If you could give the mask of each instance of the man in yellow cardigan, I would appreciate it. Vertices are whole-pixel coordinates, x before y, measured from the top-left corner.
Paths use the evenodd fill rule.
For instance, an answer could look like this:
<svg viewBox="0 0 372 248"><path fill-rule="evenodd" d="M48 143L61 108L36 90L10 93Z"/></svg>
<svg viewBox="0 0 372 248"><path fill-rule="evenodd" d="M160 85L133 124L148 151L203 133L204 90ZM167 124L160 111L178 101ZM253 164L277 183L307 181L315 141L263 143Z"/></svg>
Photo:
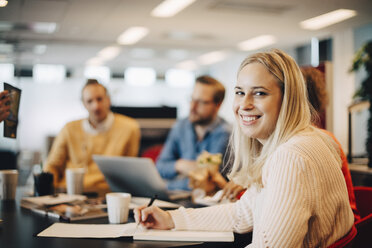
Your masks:
<svg viewBox="0 0 372 248"><path fill-rule="evenodd" d="M45 168L46 171L53 173L54 177L54 184L56 188L66 188L65 175L65 168L85 168L84 185L84 190L102 193L109 191L109 187L104 178L104 176L92 159L93 154L116 156L137 156L140 142L140 130L137 121L129 117L118 114L113 114L110 110L110 98L105 87L94 79L89 79L82 90L82 101L89 114L88 118L74 121L67 123L56 138L51 149Z"/></svg>

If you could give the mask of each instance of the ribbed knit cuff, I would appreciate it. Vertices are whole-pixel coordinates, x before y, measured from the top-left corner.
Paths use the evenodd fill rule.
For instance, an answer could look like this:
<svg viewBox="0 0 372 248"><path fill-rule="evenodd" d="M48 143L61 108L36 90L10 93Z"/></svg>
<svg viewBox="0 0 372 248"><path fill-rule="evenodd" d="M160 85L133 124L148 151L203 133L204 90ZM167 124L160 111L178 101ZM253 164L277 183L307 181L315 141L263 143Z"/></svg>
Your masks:
<svg viewBox="0 0 372 248"><path fill-rule="evenodd" d="M174 229L177 230L187 230L187 225L184 213L185 210L187 210L183 207L178 208L180 209L168 211L170 214L173 220L175 227Z"/></svg>

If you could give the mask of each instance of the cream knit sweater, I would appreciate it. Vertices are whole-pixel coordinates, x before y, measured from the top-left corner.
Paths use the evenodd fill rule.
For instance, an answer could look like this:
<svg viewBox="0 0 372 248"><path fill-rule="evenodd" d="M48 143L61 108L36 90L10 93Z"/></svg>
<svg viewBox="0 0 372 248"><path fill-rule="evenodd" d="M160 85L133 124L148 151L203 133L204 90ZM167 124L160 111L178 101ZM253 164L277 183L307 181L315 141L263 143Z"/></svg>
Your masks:
<svg viewBox="0 0 372 248"><path fill-rule="evenodd" d="M233 203L198 209L189 209L181 208L170 212L175 224L175 229L188 230L207 230L232 231L242 233L253 231L253 240L249 247L327 247L348 233L352 226L354 217L348 201L347 189L341 170L341 165L337 151L333 149L335 145L317 130L302 133L293 137L287 142L278 147L265 163L262 172L263 188L252 187L246 191L240 200Z"/></svg>

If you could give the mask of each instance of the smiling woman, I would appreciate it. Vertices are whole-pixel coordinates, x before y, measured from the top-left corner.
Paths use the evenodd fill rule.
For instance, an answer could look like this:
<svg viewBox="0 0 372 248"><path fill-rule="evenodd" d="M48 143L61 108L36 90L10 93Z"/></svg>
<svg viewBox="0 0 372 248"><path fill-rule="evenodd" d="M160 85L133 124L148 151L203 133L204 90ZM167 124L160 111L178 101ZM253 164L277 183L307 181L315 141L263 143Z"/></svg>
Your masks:
<svg viewBox="0 0 372 248"><path fill-rule="evenodd" d="M137 217L146 228L189 230L230 231L241 233L253 231L252 243L247 247L327 247L345 235L352 229L354 217L349 204L347 190L341 170L340 156L336 145L330 137L311 125L310 108L307 101L305 84L298 66L290 56L279 50L274 50L270 52L254 54L244 60L240 67L235 88L234 112L236 119L236 125L232 140L232 153L234 157L234 166L229 176L236 182L248 188L238 202L197 209L181 209L165 212L156 207L139 207L135 212Z"/></svg>
<svg viewBox="0 0 372 248"><path fill-rule="evenodd" d="M251 63L244 67L239 73L237 85L235 88L235 97L233 106L236 120L245 135L259 140L259 142L264 143L273 131L281 107L282 97L282 87L280 87L283 83L279 82L275 77L266 70L264 66L258 63Z"/></svg>

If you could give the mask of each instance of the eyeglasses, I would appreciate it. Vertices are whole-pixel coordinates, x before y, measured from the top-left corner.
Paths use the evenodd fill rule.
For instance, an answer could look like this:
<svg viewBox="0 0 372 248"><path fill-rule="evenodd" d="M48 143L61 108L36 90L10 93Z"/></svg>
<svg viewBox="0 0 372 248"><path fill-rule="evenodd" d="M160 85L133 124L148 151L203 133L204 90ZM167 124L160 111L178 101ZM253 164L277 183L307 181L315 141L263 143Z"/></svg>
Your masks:
<svg viewBox="0 0 372 248"><path fill-rule="evenodd" d="M204 106L214 103L214 101L210 100L208 101L199 99L195 99L191 98L190 101L192 103L199 105Z"/></svg>

